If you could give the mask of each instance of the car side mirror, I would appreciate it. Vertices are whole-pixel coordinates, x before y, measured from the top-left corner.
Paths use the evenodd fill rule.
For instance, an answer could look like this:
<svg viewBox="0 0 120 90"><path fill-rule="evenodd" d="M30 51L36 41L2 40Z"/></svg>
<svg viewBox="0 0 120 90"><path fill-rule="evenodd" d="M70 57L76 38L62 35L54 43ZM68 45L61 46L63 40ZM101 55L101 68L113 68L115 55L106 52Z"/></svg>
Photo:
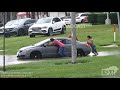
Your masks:
<svg viewBox="0 0 120 90"><path fill-rule="evenodd" d="M56 21L52 21L52 24L56 23L54 22Z"/></svg>
<svg viewBox="0 0 120 90"><path fill-rule="evenodd" d="M24 23L24 25L30 24L28 23Z"/></svg>
<svg viewBox="0 0 120 90"><path fill-rule="evenodd" d="M46 43L42 45L45 47L47 47L48 44Z"/></svg>
<svg viewBox="0 0 120 90"><path fill-rule="evenodd" d="M25 22L24 25L27 25Z"/></svg>

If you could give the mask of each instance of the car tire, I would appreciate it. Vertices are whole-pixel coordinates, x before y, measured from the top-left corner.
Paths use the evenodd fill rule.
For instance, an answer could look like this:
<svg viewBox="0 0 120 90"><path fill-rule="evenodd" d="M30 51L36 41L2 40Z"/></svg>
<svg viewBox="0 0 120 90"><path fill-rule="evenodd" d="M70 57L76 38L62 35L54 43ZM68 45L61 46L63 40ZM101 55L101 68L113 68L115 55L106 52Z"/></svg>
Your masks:
<svg viewBox="0 0 120 90"><path fill-rule="evenodd" d="M35 35L30 35L30 38L35 37Z"/></svg>
<svg viewBox="0 0 120 90"><path fill-rule="evenodd" d="M50 36L53 36L53 29L51 28L48 29L48 34L46 35Z"/></svg>
<svg viewBox="0 0 120 90"><path fill-rule="evenodd" d="M8 37L10 37L10 33L3 35L7 38Z"/></svg>
<svg viewBox="0 0 120 90"><path fill-rule="evenodd" d="M17 33L17 36L23 36L24 34L24 29L20 28Z"/></svg>
<svg viewBox="0 0 120 90"><path fill-rule="evenodd" d="M39 51L35 51L31 53L30 56L31 59L38 59L42 58L42 56L40 52Z"/></svg>
<svg viewBox="0 0 120 90"><path fill-rule="evenodd" d="M81 57L85 56L85 52L81 49L77 49L77 57Z"/></svg>
<svg viewBox="0 0 120 90"><path fill-rule="evenodd" d="M85 20L83 19L82 18L81 23L85 23Z"/></svg>
<svg viewBox="0 0 120 90"><path fill-rule="evenodd" d="M61 34L65 34L66 32L66 26L63 26L62 29Z"/></svg>

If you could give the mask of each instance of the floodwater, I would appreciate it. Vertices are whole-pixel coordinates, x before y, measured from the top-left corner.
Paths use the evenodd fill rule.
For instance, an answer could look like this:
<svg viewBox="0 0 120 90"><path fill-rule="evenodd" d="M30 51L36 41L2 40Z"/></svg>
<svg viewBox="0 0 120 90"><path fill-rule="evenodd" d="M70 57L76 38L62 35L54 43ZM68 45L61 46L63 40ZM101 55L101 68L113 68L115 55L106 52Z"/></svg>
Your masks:
<svg viewBox="0 0 120 90"><path fill-rule="evenodd" d="M96 56L105 56L116 55L120 55L120 51L102 51L97 53L99 54ZM87 56L91 56L89 57L95 56L93 55L95 54L91 53Z"/></svg>
<svg viewBox="0 0 120 90"><path fill-rule="evenodd" d="M16 64L27 63L32 62L34 61L26 60L22 61L24 60L18 60L16 55L6 55L5 58L5 65L11 65ZM3 66L3 55L0 55L0 66Z"/></svg>
<svg viewBox="0 0 120 90"><path fill-rule="evenodd" d="M24 63L35 62L32 60L18 60L16 56L17 55L6 55L5 58L5 65L11 65ZM116 55L120 55L120 51L102 51L97 53L100 54L97 56L105 56ZM3 55L0 55L0 66L3 66ZM87 56L92 57L95 55L92 53L91 53Z"/></svg>
<svg viewBox="0 0 120 90"><path fill-rule="evenodd" d="M120 47L118 45L114 44L110 45L104 46L102 47Z"/></svg>

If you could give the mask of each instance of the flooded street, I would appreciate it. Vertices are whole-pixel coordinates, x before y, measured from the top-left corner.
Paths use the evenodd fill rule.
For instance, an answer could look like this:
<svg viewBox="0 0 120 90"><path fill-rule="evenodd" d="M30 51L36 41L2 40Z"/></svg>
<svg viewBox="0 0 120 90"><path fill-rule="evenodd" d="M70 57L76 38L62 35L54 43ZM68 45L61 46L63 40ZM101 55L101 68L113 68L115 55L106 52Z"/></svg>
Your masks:
<svg viewBox="0 0 120 90"><path fill-rule="evenodd" d="M96 56L105 56L116 55L120 55L120 51L102 51L97 53L99 54ZM90 53L89 56L91 57L95 54L92 53Z"/></svg>
<svg viewBox="0 0 120 90"><path fill-rule="evenodd" d="M17 59L16 55L6 55L5 58L5 64L7 65L11 65L24 63L35 62L32 60L17 60ZM116 55L120 55L120 51L102 51L97 53L100 54L97 56L105 56ZM3 55L0 55L0 66L3 66ZM91 53L87 56L92 57L93 57L93 55L95 54Z"/></svg>
<svg viewBox="0 0 120 90"><path fill-rule="evenodd" d="M19 60L18 61L16 55L6 55L5 58L5 64L8 65L18 64L25 63L34 62L32 61L28 60L30 61L26 60L25 61ZM0 55L0 66L3 66L3 55Z"/></svg>

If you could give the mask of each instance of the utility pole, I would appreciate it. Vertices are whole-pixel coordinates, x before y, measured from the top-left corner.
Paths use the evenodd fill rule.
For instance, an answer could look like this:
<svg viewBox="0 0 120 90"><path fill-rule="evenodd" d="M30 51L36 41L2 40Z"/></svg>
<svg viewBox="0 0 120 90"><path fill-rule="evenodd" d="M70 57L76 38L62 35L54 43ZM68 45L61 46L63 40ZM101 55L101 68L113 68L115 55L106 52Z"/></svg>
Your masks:
<svg viewBox="0 0 120 90"><path fill-rule="evenodd" d="M117 12L118 23L119 31L119 39L120 37L120 21L119 12Z"/></svg>
<svg viewBox="0 0 120 90"><path fill-rule="evenodd" d="M76 49L76 23L75 12L71 12L71 27L72 41L72 62L73 64L76 63L77 50Z"/></svg>
<svg viewBox="0 0 120 90"><path fill-rule="evenodd" d="M4 31L3 40L3 71L7 71L5 69L5 20L6 12L3 12L3 19L4 25L3 23L4 27Z"/></svg>

